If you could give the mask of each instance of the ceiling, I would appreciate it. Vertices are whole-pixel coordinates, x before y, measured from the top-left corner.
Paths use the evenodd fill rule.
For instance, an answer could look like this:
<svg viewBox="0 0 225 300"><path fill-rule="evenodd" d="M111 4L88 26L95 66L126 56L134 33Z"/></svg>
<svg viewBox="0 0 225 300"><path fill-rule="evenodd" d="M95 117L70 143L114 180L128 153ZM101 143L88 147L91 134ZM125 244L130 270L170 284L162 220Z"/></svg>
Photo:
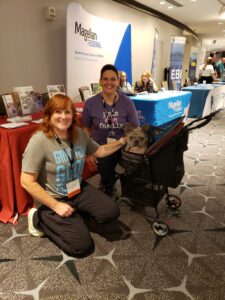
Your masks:
<svg viewBox="0 0 225 300"><path fill-rule="evenodd" d="M203 45L209 50L225 50L225 19L221 19L219 12L223 6L225 11L225 0L170 0L162 1L166 4L160 4L161 0L135 0L138 2L156 10L184 24L194 31L203 41ZM167 8L172 5L171 9ZM177 7L180 3L181 7ZM175 5L171 4L174 3Z"/></svg>

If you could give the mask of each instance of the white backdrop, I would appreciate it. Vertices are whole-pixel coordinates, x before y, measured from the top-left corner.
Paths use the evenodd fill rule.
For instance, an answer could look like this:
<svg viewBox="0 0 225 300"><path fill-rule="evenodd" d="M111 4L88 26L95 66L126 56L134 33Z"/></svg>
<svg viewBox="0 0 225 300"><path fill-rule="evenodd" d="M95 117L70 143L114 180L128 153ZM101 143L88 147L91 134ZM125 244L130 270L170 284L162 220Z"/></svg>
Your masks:
<svg viewBox="0 0 225 300"><path fill-rule="evenodd" d="M107 20L91 15L84 10L80 4L74 3L68 4L67 13L67 39L66 43L67 47L67 93L75 102L79 96L78 88L84 85L90 85L90 83L99 82L100 72L103 65L108 63L115 64L120 70L124 70L124 63L127 59L127 67L131 69L131 38L129 39L130 31L130 25L127 23L116 22ZM120 55L126 51L126 55Z"/></svg>

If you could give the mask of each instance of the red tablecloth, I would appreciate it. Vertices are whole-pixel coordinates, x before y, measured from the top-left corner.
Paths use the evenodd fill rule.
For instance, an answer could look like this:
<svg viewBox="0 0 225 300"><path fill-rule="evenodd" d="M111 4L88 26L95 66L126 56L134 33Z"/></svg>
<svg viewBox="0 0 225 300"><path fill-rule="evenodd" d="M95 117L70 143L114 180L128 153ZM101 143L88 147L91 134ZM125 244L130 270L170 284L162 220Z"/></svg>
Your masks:
<svg viewBox="0 0 225 300"><path fill-rule="evenodd" d="M15 223L17 219L18 215L26 215L28 211L33 205L33 198L21 187L20 182L21 165L22 161L22 155L33 132L38 128L39 124L30 122L28 126L11 129L0 128L0 201L2 208L0 212L0 220L4 223L10 222L11 223ZM87 157L83 175L84 180L97 173L97 167ZM77 120L78 126L81 126L82 112L83 103L75 103L75 107L78 107ZM6 118L0 117L0 124L4 123L6 122ZM34 114L33 118L40 118L42 114Z"/></svg>
<svg viewBox="0 0 225 300"><path fill-rule="evenodd" d="M13 129L8 129L0 128L0 200L2 208L0 212L0 221L5 223L9 221L11 223L15 221L16 213L21 214L26 214L29 208L33 207L33 201L29 194L21 187L20 182L20 175L21 169L22 155L28 142L31 135L38 127L38 124L32 123L27 126Z"/></svg>

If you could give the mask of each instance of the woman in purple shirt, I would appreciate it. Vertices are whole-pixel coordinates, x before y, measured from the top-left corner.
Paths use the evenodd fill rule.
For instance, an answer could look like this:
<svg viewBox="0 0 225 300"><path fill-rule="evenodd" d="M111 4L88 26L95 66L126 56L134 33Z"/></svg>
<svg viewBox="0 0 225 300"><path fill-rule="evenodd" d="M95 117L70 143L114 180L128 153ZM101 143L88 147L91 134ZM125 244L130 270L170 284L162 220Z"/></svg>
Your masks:
<svg viewBox="0 0 225 300"><path fill-rule="evenodd" d="M117 89L119 82L119 76L118 71L114 65L108 64L102 67L100 77L100 84L102 87L102 92L88 99L85 103L83 115L83 124L86 131L97 143L102 144L117 140L124 135L124 126L127 122L131 123L134 127L139 127L139 121L133 102L125 95L117 91ZM115 183L116 177L114 169L121 155L121 150L120 150L109 156L104 158L98 159L98 163L101 180L101 182L104 192L113 197L113 188Z"/></svg>

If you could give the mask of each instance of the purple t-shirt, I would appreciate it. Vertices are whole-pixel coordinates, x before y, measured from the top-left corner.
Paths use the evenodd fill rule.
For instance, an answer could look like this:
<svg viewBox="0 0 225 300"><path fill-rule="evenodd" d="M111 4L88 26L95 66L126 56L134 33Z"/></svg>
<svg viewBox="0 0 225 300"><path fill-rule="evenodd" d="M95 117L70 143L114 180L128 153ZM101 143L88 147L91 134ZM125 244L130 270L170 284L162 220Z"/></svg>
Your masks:
<svg viewBox="0 0 225 300"><path fill-rule="evenodd" d="M140 126L137 114L135 107L133 103L125 94L119 93L119 98L114 105L110 106L105 103L105 107L100 93L88 99L85 103L83 114L83 123L84 127L92 128L92 137L97 143L102 144L107 143L107 137L117 139L125 135L124 134L123 126L128 122L135 127Z"/></svg>

